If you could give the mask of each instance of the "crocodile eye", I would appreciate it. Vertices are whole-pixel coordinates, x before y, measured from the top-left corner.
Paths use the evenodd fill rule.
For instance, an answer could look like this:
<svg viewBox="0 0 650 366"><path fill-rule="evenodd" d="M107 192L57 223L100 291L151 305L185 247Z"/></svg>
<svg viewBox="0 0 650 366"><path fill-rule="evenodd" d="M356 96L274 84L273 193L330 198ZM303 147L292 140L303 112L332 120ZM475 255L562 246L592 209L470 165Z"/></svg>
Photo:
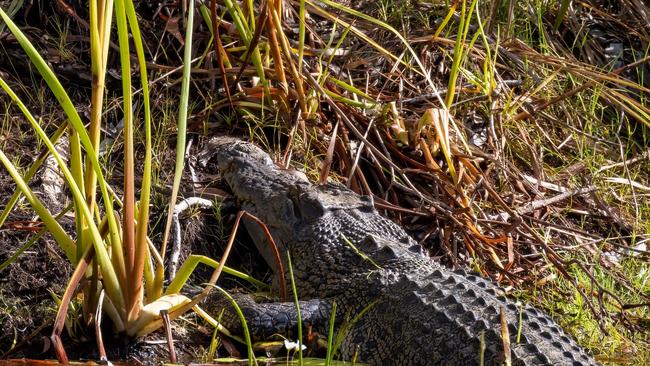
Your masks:
<svg viewBox="0 0 650 366"><path fill-rule="evenodd" d="M322 217L325 213L325 209L319 202L307 199L308 200L301 200L297 202L294 201L294 205L298 206L296 212L299 213L301 219L305 222L311 222L316 220Z"/></svg>
<svg viewBox="0 0 650 366"><path fill-rule="evenodd" d="M310 193L310 191L299 185L296 186L292 187L289 193L289 198L293 205L294 213L297 217L297 218L306 223L314 221L322 217L325 213L326 209L323 204L317 197Z"/></svg>
<svg viewBox="0 0 650 366"><path fill-rule="evenodd" d="M363 195L359 197L360 200L366 203L371 206L374 206L374 200L372 196L367 195Z"/></svg>
<svg viewBox="0 0 650 366"><path fill-rule="evenodd" d="M420 255L425 255L423 247L419 244L415 244L410 246L409 246L408 250L413 253ZM409 244L409 239L410 238L406 237L400 240L401 243L405 244Z"/></svg>
<svg viewBox="0 0 650 366"><path fill-rule="evenodd" d="M362 204L357 209L363 212L370 213L371 213L375 212L374 201L372 197L373 196L369 196L363 195L365 196L359 196L360 203Z"/></svg>

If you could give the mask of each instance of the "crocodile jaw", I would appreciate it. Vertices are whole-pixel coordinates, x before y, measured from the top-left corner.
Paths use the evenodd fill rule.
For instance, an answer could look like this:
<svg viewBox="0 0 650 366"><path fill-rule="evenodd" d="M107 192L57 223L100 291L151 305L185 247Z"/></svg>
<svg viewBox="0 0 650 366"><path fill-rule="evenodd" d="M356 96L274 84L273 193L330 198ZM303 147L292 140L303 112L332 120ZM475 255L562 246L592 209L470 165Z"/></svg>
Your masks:
<svg viewBox="0 0 650 366"><path fill-rule="evenodd" d="M241 140L228 137L212 138L200 161L205 165L216 154L218 166L221 174L231 188L241 208L263 221L276 240L280 252L286 251L288 245L298 240L295 234L305 227L318 222L325 216L336 215L343 210L355 210L373 215L377 215L370 197L357 195L338 183L330 183L320 186L313 186L301 173L277 167L266 153L254 145ZM245 220L245 224L255 243L269 265L275 269L275 261L263 232L258 225Z"/></svg>

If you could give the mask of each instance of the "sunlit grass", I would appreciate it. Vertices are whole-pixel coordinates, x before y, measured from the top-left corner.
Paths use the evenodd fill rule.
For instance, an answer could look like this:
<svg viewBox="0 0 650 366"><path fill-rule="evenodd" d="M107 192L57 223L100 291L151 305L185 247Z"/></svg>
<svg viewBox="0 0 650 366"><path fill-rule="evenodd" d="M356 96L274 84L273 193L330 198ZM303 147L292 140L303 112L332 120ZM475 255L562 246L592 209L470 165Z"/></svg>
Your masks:
<svg viewBox="0 0 650 366"><path fill-rule="evenodd" d="M613 320L605 319L604 327L608 334L604 337L598 321L588 309L581 295L575 291L574 286L559 276L551 285L533 293L533 297L543 305L559 323L578 339L580 343L593 350L596 356L603 361L609 361L619 364L644 364L650 355L650 337L647 333L642 331L647 325L650 318L650 310L643 306L630 309L625 311L626 320L636 327L639 331L633 332L617 324L621 319ZM629 278L635 287L643 293L650 291L650 266L638 260L626 259L621 262L620 267L616 272L620 275ZM639 293L625 289L621 289L613 279L611 271L600 267L594 267L592 274L607 291L617 294L624 303L631 304L642 304L643 300ZM578 270L571 270L570 272L579 285L586 289L597 291L593 286L591 279ZM604 303L606 312L617 313L621 310L619 304L605 294L606 299Z"/></svg>

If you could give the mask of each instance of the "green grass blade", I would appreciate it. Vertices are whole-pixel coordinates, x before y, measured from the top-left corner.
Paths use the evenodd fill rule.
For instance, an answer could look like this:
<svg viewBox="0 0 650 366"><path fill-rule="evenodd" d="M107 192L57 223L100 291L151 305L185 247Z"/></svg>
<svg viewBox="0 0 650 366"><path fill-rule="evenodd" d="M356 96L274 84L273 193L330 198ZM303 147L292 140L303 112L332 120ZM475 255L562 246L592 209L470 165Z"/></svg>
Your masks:
<svg viewBox="0 0 650 366"><path fill-rule="evenodd" d="M94 222L92 214L88 205L80 204L81 211L89 226L96 252L96 257L101 268L107 293L111 299L119 309L124 309L124 301L119 283L108 253L98 229ZM9 162L4 155L3 162L21 190L46 226L51 227L52 233L72 263L76 263L76 253L74 253L75 245L49 212L33 194L13 165ZM0 85L14 101L28 120L38 135L45 144L57 163L63 174L74 199L79 203L84 202L85 198L76 183L71 173L53 144L24 104L7 84L0 77Z"/></svg>
<svg viewBox="0 0 650 366"><path fill-rule="evenodd" d="M332 349L332 354L336 354L339 348L345 339L348 334L352 329L357 322L371 309L377 304L378 300L374 300L364 308L349 321L341 326L334 341L334 345Z"/></svg>
<svg viewBox="0 0 650 366"><path fill-rule="evenodd" d="M337 303L334 301L332 305L332 313L330 319L328 330L327 350L326 353L325 366L329 366L332 362L334 356L332 346L333 348L334 332L335 320L337 308Z"/></svg>
<svg viewBox="0 0 650 366"><path fill-rule="evenodd" d="M49 232L48 227L46 226L40 230L36 235L32 237L6 260L0 264L0 272L6 268L10 265L21 255L28 249L32 246L40 239ZM72 209L72 205L71 204L53 218L57 221Z"/></svg>
<svg viewBox="0 0 650 366"><path fill-rule="evenodd" d="M176 153L176 160L174 178L167 215L167 219L160 252L164 256L166 251L166 247L168 240L171 227L173 212L178 194L184 163L186 141L189 89L191 78L191 55L192 35L194 15L194 2L190 0L188 11L188 17L186 27L184 56L183 59L183 72L178 122Z"/></svg>
<svg viewBox="0 0 650 366"><path fill-rule="evenodd" d="M133 127L133 111L130 52L130 40L124 0L116 0L115 5L115 17L117 26L118 42L120 49L120 62L123 97L123 144L124 148L123 152L124 160L122 227L122 246L125 252L125 267L128 280L123 289L126 299L128 322L137 315L142 305L142 266L138 266L135 258L136 254L135 233L135 180ZM140 272L136 269L140 267Z"/></svg>
<svg viewBox="0 0 650 366"><path fill-rule="evenodd" d="M456 85L461 68L461 64L465 57L465 41L467 38L467 34L473 13L474 8L476 4L476 0L474 0L467 11L466 6L466 1L461 1L461 12L456 42L454 47L453 60L449 78L448 90L445 101L446 107L450 108L453 103L456 92Z"/></svg>
<svg viewBox="0 0 650 366"><path fill-rule="evenodd" d="M229 13L233 20L233 23L238 31L243 41L247 45L251 42L252 32L247 23L242 20L246 18L243 12L237 3L230 0L224 0L224 3Z"/></svg>
<svg viewBox="0 0 650 366"><path fill-rule="evenodd" d="M289 273L294 301L296 308L298 335L297 333L298 341L298 347L299 365L303 366L303 353L302 349L303 344L302 329L302 322L298 296L292 269L292 264L290 254L291 253L287 252L288 269Z"/></svg>
<svg viewBox="0 0 650 366"><path fill-rule="evenodd" d="M254 361L254 356L251 339L246 320L241 309L236 302L228 292L217 286L213 287L220 292L228 299L238 315L240 319L242 328L243 329L245 342L247 346L248 352L248 362L249 366L253 365Z"/></svg>
<svg viewBox="0 0 650 366"><path fill-rule="evenodd" d="M5 22L12 33L46 82L61 106L69 120L69 122L78 134L81 142L86 151L86 158L90 163L97 177L102 196L105 203L106 214L109 218L109 223L111 238L111 243L121 243L116 222L115 222L111 196L109 195L106 183L95 150L87 133L85 127L70 98L52 70L24 34L0 8L0 16ZM88 214L88 219L92 221L92 216Z"/></svg>
<svg viewBox="0 0 650 366"><path fill-rule="evenodd" d="M75 132L73 128L69 128L69 148L70 156L69 160L72 174L76 183L80 188L84 195L83 158L79 135ZM90 244L90 240L88 240L88 235L85 231L86 224L80 218L75 220L76 231L81 238L76 241L80 244L77 248L77 258L81 258L86 249L85 247ZM86 203L74 201L74 207L75 217L79 218L82 217L79 205Z"/></svg>
<svg viewBox="0 0 650 366"><path fill-rule="evenodd" d="M570 0L561 0L560 8L557 13L553 28L554 31L557 31L559 28L567 13L569 6L571 2Z"/></svg>
<svg viewBox="0 0 650 366"><path fill-rule="evenodd" d="M401 33L391 26L379 20L333 1L329 0L319 0L324 4L333 8L347 13L354 16L362 19L385 29L392 33L403 43L404 47L408 50L420 69L419 73L423 75L431 88L435 91L437 91L436 86L430 76L420 59L418 54L413 49ZM410 65L406 64L400 59L399 59L363 34L356 31L353 26L351 30L368 42L379 51L410 68ZM320 9L312 0L305 0L307 4L315 8ZM344 26L348 26L348 24L343 22L339 19L338 21ZM441 99L438 100L442 103Z"/></svg>
<svg viewBox="0 0 650 366"><path fill-rule="evenodd" d="M140 72L140 77L142 90L144 109L145 153L143 165L142 180L138 210L138 222L136 236L136 255L135 262L140 265L144 264L147 248L147 239L149 216L149 210L151 190L152 150L151 111L146 62L141 34L133 1L125 0L126 13L133 36L133 42L135 46ZM157 293L148 293L148 297L156 298L162 294L162 287L154 289ZM141 271L141 269L136 269L136 271Z"/></svg>
<svg viewBox="0 0 650 366"><path fill-rule="evenodd" d="M185 261L167 288L165 294L170 294L179 293L182 288L187 281L194 270L201 263L209 266L215 268L219 267L219 263L220 262L208 257L199 255L190 255ZM224 266L223 271L228 274L246 281L261 289L268 288L268 285L244 273L237 271L226 266Z"/></svg>
<svg viewBox="0 0 650 366"><path fill-rule="evenodd" d="M16 184L18 189L22 192L26 199L57 242L66 255L69 260L74 263L76 255L75 247L75 243L68 235L54 218L48 210L40 201L22 178L20 174L16 168L6 156L2 150L0 150L0 160Z"/></svg>
<svg viewBox="0 0 650 366"><path fill-rule="evenodd" d="M46 149L41 152L36 160L27 171L23 177L24 180L28 182L35 174L49 155L49 151ZM7 218L15 206L19 199L21 195L21 190L16 190L8 202L0 215L0 227L3 226ZM49 139L55 144L63 134L67 128L67 124L62 124L54 133Z"/></svg>
<svg viewBox="0 0 650 366"><path fill-rule="evenodd" d="M299 0L299 28L298 51L298 71L300 72L302 71L302 67L304 55L305 31L305 0Z"/></svg>
<svg viewBox="0 0 650 366"><path fill-rule="evenodd" d="M250 48L253 36L253 32L245 21L246 17L237 2L233 2L232 0L223 0L226 8L233 19L233 22L240 36L247 48ZM247 52L252 52L251 57L251 61L257 72L261 85L267 86L266 76L263 67L258 45L253 49ZM254 24L254 18L253 20L253 26Z"/></svg>
<svg viewBox="0 0 650 366"><path fill-rule="evenodd" d="M113 14L113 0L101 1L94 0L89 2L90 30L91 74L92 74L91 113L88 129L89 137L93 147L93 151L98 151L100 145L102 116L105 88L106 69ZM85 165L84 182L87 203L92 207L95 205L98 177L92 166L92 161L88 158ZM120 277L125 279L122 249L115 247L116 261L121 262ZM116 226L114 220L110 221L112 242L120 238L114 234Z"/></svg>
<svg viewBox="0 0 650 366"><path fill-rule="evenodd" d="M81 119L63 87L45 61L24 34L6 14L0 7L0 16L6 24L9 29L26 53L32 62L46 82L53 93L61 105L69 119L82 125Z"/></svg>
<svg viewBox="0 0 650 366"><path fill-rule="evenodd" d="M318 76L317 80L320 86L323 87L325 81L329 75L329 71L337 51L340 49L344 41L346 40L351 28L351 25L348 25L344 30L329 56L325 67L321 67L322 71ZM330 38L325 48L325 49L329 49L336 33L336 25L339 23L335 21L333 25ZM320 52L318 59L318 64L322 66L322 59L326 52Z"/></svg>
<svg viewBox="0 0 650 366"><path fill-rule="evenodd" d="M142 184L140 188L140 201L138 207L138 213L137 224L135 239L136 250L135 255L135 262L138 267L134 269L136 273L142 273L147 251L147 238L149 218L149 205L151 197L151 170L152 148L151 125L151 104L149 94L149 82L147 76L147 67L138 20L132 0L124 0L126 14L133 37L132 39L135 47L140 73L140 82L142 89L142 96L144 109L145 152L142 173ZM162 285L156 292L146 294L152 299L162 295Z"/></svg>

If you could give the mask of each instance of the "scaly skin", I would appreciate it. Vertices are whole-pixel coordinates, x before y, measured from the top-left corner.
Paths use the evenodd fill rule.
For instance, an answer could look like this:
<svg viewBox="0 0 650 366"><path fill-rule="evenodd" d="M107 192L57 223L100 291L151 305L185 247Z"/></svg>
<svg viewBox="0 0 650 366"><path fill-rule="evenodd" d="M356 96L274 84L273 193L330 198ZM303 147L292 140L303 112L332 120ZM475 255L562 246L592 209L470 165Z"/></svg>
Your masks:
<svg viewBox="0 0 650 366"><path fill-rule="evenodd" d="M484 365L501 365L504 360L500 313L505 313L510 335L510 345L513 365L595 365L595 361L546 314L530 306L519 306L504 296L503 291L490 281L464 271L450 271L429 258L420 246L397 225L377 213L370 198L361 196L337 184L314 186L298 173L277 168L266 153L252 144L226 137L218 137L210 142L208 158L216 154L220 171L242 207L266 223L278 245L281 253L290 252L298 294L302 301L303 321L319 325L328 319L333 300L338 305L337 319L353 316L367 310L351 328L339 349L343 359L350 360L357 351L361 361L375 365L478 365L480 354L480 333L484 334ZM296 327L295 308L292 304L257 304L239 297L253 334L260 338L276 332L287 332ZM275 262L258 226L247 222L246 228L272 268ZM238 323L228 315L225 323L236 328ZM520 343L516 338L521 329Z"/></svg>

